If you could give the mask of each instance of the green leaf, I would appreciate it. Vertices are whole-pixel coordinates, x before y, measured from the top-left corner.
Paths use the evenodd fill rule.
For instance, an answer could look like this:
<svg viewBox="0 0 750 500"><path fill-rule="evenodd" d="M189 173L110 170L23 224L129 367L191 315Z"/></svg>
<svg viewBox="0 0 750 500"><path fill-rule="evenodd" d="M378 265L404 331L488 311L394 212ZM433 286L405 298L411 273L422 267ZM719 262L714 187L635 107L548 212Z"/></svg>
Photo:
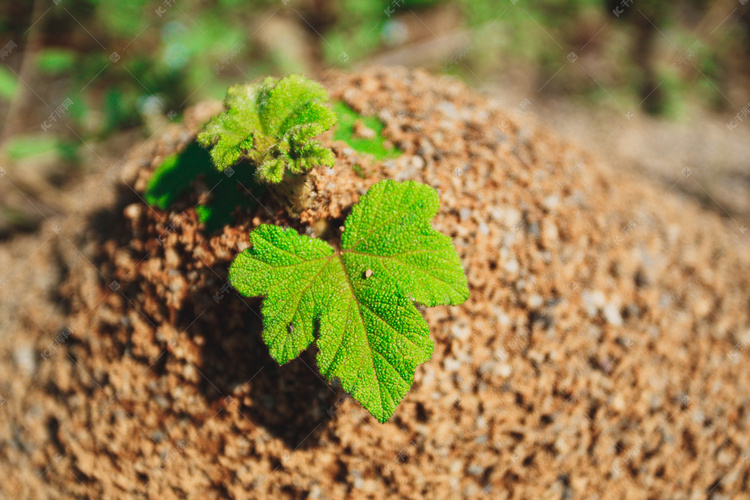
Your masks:
<svg viewBox="0 0 750 500"><path fill-rule="evenodd" d="M185 192L189 191L193 183L200 178L210 191L210 196L200 199L195 209L199 219L205 226L207 232L210 233L232 222L232 214L239 207L247 211L257 206L257 199L260 195L260 188L255 182L254 177L245 170L241 169L235 172L227 171L222 173L213 168L209 153L197 143L192 142L181 153L167 156L154 172L148 182L144 197L147 203L163 210L167 209L181 198Z"/></svg>
<svg viewBox="0 0 750 500"><path fill-rule="evenodd" d="M70 157L66 153L66 148L70 148L60 138L49 134L36 134L34 135L21 135L10 138L3 146L3 150L12 161L21 161L33 157L44 155L59 155L65 157Z"/></svg>
<svg viewBox="0 0 750 500"><path fill-rule="evenodd" d="M334 166L334 154L313 138L336 124L336 115L327 105L328 96L324 88L318 83L297 75L291 75L279 80L269 77L258 83L229 87L225 101L225 111L211 120L198 136L199 142L207 147L213 145L211 153L215 166L220 170L224 170L243 158L249 159L256 167L256 176L261 182L278 183L282 181L286 172L298 174L306 172L316 165Z"/></svg>
<svg viewBox="0 0 750 500"><path fill-rule="evenodd" d="M387 148L384 143L385 142L381 134L384 128L384 124L375 116L362 116L341 101L335 101L332 106L338 117L338 122L332 139L343 141L350 145L355 150L362 153L371 154L378 160L397 157L401 152L395 148ZM373 138L365 138L356 135L354 131L355 124L358 120L376 134Z"/></svg>
<svg viewBox="0 0 750 500"><path fill-rule="evenodd" d="M16 76L9 70L2 66L0 66L0 98L7 100L11 100L15 94L18 86L18 81Z"/></svg>
<svg viewBox="0 0 750 500"><path fill-rule="evenodd" d="M417 365L429 360L433 350L428 325L415 306L414 301L428 306L463 303L470 294L459 258L449 238L432 228L430 222L437 212L439 203L436 191L428 186L411 181L401 183L388 180L375 184L354 208L345 223L340 251L323 241L300 235L293 230L263 224L250 233L251 247L237 256L230 269L230 281L237 290L247 296L263 296L264 339L272 357L282 364L295 358L317 338L319 369L329 380L337 376L346 390L382 423L389 419L411 386Z"/></svg>
<svg viewBox="0 0 750 500"><path fill-rule="evenodd" d="M36 55L35 64L40 71L49 75L59 75L70 71L75 68L76 60L76 53L68 49L56 48L50 48L39 51Z"/></svg>

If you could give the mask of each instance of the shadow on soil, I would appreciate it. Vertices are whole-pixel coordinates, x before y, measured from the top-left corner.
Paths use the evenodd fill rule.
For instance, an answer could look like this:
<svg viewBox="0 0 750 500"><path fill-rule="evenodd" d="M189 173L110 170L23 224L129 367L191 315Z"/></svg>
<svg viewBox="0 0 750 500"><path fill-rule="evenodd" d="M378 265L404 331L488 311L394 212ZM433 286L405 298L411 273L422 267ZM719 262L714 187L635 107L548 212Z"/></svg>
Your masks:
<svg viewBox="0 0 750 500"><path fill-rule="evenodd" d="M336 391L318 374L313 349L308 349L298 358L282 366L271 358L261 336L262 324L260 319L259 302L237 296L235 292L229 292L222 301L242 304L243 311L238 311L236 306L214 316L218 319L204 323L200 320L188 329L189 335L193 329L207 338L202 351L205 380L201 387L204 396L210 400L231 396L240 398L240 412L254 424L265 428L273 435L283 440L290 449L302 449L316 446L320 435L331 420L329 412L336 399ZM221 318L232 318L235 324L239 314L242 318L243 328L232 328Z"/></svg>
<svg viewBox="0 0 750 500"><path fill-rule="evenodd" d="M240 296L226 284L229 261L218 261L212 268L203 267L192 271L197 274L190 281L201 284L191 288L190 297L176 315L168 310L165 299L150 284L139 281L139 272L128 273L128 280L120 280L117 292L126 296L132 304L143 310L144 295L151 295L159 305L162 317L171 318L176 329L191 338L201 337L201 375L196 387L211 405L221 406L227 396L239 398L239 411L253 424L265 428L270 434L283 440L290 449L302 449L316 446L320 436L331 420L329 413L336 400L336 390L323 380L318 372L313 349L308 349L297 359L283 366L271 358L261 336L260 301ZM133 235L122 215L125 206L139 201L132 191L122 188L117 191L114 206L95 214L88 223L94 238L101 245L114 243L116 247L127 247ZM105 276L115 276L116 268L103 252L94 252L91 261ZM157 374L165 373L165 356L150 368ZM143 251L143 255L135 255L136 260L155 257ZM158 319L150 316L148 320L158 328ZM124 340L123 351L129 349L129 340ZM111 287L107 281L102 287ZM115 337L123 334L113 331Z"/></svg>

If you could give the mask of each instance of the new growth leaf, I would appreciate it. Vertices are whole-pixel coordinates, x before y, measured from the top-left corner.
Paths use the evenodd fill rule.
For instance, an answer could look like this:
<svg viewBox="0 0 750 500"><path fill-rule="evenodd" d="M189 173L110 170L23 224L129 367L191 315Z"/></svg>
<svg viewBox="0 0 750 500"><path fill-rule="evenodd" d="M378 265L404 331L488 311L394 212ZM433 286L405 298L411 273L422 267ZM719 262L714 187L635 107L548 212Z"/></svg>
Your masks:
<svg viewBox="0 0 750 500"><path fill-rule="evenodd" d="M251 247L237 256L230 269L230 281L237 290L248 296L263 296L264 339L273 358L282 364L294 359L317 338L319 369L329 380L337 376L346 390L382 423L389 419L411 386L417 365L429 360L433 350L428 325L415 306L415 302L428 306L463 303L469 296L467 282L459 258L449 238L431 227L430 222L437 212L439 204L436 190L410 180L402 183L386 180L375 184L354 208L345 223L340 251L321 240L300 235L293 230L263 224L250 233Z"/></svg>
<svg viewBox="0 0 750 500"><path fill-rule="evenodd" d="M334 156L332 151L313 138L336 124L336 115L327 105L328 97L324 88L318 83L297 75L290 75L280 80L270 77L265 78L262 82L230 87L225 98L225 111L212 119L198 136L198 141L206 147L212 146L211 153L214 164L220 170L224 170L244 158L254 163L257 180L267 183L281 183L286 173L303 174L316 165L334 166Z"/></svg>

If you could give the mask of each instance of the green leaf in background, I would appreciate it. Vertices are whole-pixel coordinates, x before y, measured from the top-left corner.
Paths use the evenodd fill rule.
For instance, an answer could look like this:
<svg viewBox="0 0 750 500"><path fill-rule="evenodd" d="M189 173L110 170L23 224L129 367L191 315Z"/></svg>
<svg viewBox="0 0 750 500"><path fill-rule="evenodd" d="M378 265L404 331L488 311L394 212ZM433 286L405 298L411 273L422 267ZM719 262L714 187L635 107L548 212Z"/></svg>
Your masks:
<svg viewBox="0 0 750 500"><path fill-rule="evenodd" d="M111 131L136 125L139 119L136 108L136 103L138 95L133 89L124 86L124 91L117 87L108 88L104 96L104 105L105 131Z"/></svg>
<svg viewBox="0 0 750 500"><path fill-rule="evenodd" d="M75 67L76 61L76 55L73 51L65 49L49 48L38 52L35 56L35 63L38 70L49 75L57 75L71 71Z"/></svg>
<svg viewBox="0 0 750 500"><path fill-rule="evenodd" d="M237 290L247 296L263 296L264 339L272 357L282 364L294 359L314 341L317 325L318 367L328 379L339 378L343 387L382 423L389 419L411 386L417 365L429 360L433 350L428 326L413 302L428 306L463 303L470 295L460 260L449 238L433 229L429 223L437 212L439 203L436 191L428 186L411 181L401 183L387 180L374 185L355 207L345 223L340 252L323 241L300 235L293 230L263 224L250 233L251 248L238 255L230 269L230 281Z"/></svg>
<svg viewBox="0 0 750 500"><path fill-rule="evenodd" d="M94 2L96 9L96 18L111 35L131 38L137 35L144 27L144 18L149 19L145 16L153 15L153 7L146 9L150 3L145 0L131 0L127 2L116 2L98 1Z"/></svg>
<svg viewBox="0 0 750 500"><path fill-rule="evenodd" d="M211 155L217 168L222 170L233 165L242 158L250 159L256 167L256 176L259 181L270 183L280 183L287 172L295 174L305 173L316 165L333 166L334 158L332 151L313 138L336 124L336 116L327 105L328 96L324 88L318 83L297 75L291 75L279 80L269 76L260 83L230 87L225 101L226 111L212 119L198 136L198 141L206 147L213 145Z"/></svg>
<svg viewBox="0 0 750 500"><path fill-rule="evenodd" d="M9 70L5 66L0 66L0 98L7 100L11 100L15 94L18 84L17 77Z"/></svg>
<svg viewBox="0 0 750 500"><path fill-rule="evenodd" d="M375 116L362 116L341 101L337 101L332 106L338 117L338 122L335 129L333 138L336 140L344 141L357 151L362 153L371 154L378 160L396 157L400 152L394 148L386 148L384 144L384 140L381 134L384 127L383 123ZM365 138L356 135L354 131L355 124L358 120L365 126L373 131L376 135L372 138Z"/></svg>
<svg viewBox="0 0 750 500"><path fill-rule="evenodd" d="M181 198L184 193L191 189L193 182L201 178L210 191L210 195L200 201L195 208L200 221L205 224L206 230L210 233L232 222L232 213L238 206L248 211L258 205L255 197L260 196L260 189L248 169L239 169L230 176L225 173L218 172L213 166L209 152L194 141L181 153L168 156L154 172L149 180L144 197L147 203L163 210L167 209ZM254 193L251 197L247 191Z"/></svg>
<svg viewBox="0 0 750 500"><path fill-rule="evenodd" d="M12 137L4 144L3 149L7 156L12 160L24 160L35 156L47 154L57 154L60 150L62 146L62 141L54 135L46 134L37 134L39 135L21 136L16 136Z"/></svg>

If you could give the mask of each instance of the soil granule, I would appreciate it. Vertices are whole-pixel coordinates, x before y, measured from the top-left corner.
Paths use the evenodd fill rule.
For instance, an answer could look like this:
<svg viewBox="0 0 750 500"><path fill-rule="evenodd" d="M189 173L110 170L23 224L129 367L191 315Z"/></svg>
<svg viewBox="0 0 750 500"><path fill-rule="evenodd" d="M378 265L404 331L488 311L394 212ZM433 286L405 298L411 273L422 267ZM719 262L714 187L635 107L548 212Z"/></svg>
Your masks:
<svg viewBox="0 0 750 500"><path fill-rule="evenodd" d="M62 222L49 221L39 235L21 237L0 254L0 269L8 269L0 287L0 474L0 496L10 498L593 498L746 498L750 493L750 319L750 254L745 230L641 178L617 171L451 79L390 67L330 76L324 83L331 94L363 114L375 114L385 122L384 136L404 152L397 158L379 162L324 134L321 139L336 152L336 167L312 172L315 199L300 220L293 220L268 196L252 213L238 213L236 223L210 235L199 225L194 204L212 188L199 182L168 211L153 210L140 199L152 170L166 155L186 147L201 124L220 109L216 102L199 105L131 152L127 160L81 190L92 202ZM248 245L247 233L261 222L286 225L330 239L352 206L370 185L383 178L419 180L438 189L442 205L433 226L452 238L468 274L471 298L462 306L429 308L424 313L437 346L431 360L418 368L413 387L388 423L380 424L335 385L320 379L313 348L282 368L270 358L261 338L260 301L239 296L227 286L227 269L234 256Z"/></svg>

